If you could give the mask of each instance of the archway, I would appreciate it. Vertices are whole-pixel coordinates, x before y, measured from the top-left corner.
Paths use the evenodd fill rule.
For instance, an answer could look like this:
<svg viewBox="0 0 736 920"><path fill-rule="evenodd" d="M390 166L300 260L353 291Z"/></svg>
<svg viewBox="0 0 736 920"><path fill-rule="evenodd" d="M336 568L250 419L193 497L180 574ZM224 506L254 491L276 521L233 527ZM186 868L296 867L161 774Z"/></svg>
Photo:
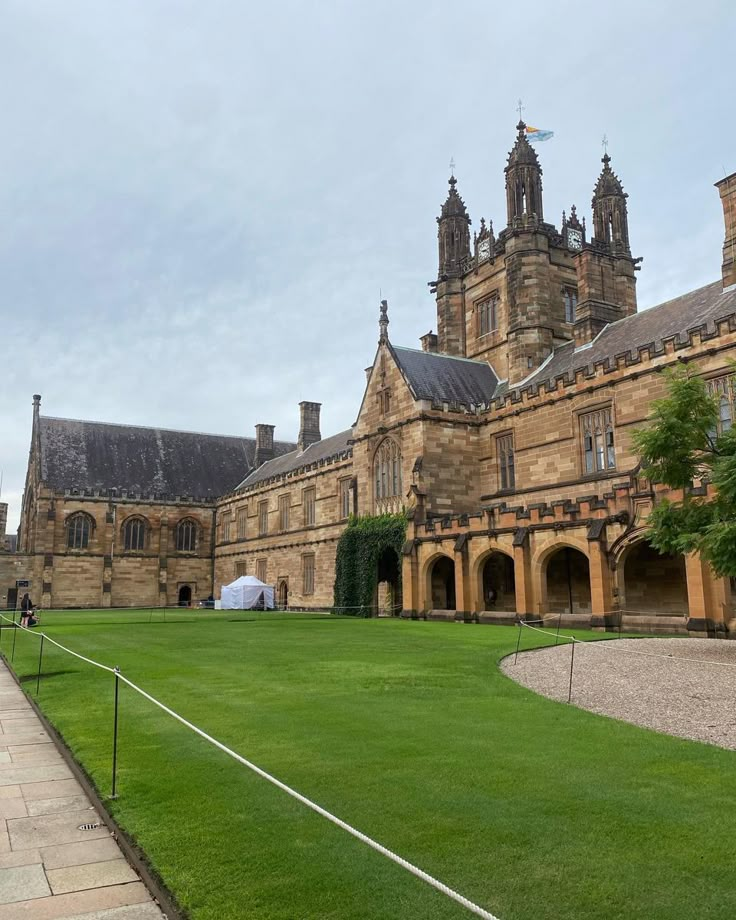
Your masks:
<svg viewBox="0 0 736 920"><path fill-rule="evenodd" d="M548 557L546 568L546 608L542 613L563 614L591 614L591 596L589 562L587 557L581 551L564 545Z"/></svg>
<svg viewBox="0 0 736 920"><path fill-rule="evenodd" d="M479 573L480 601L481 609L485 611L514 612L516 608L515 575L513 559L504 553L497 551L492 551L487 557L480 568Z"/></svg>
<svg viewBox="0 0 736 920"><path fill-rule="evenodd" d="M178 597L178 606L183 607L187 607L191 606L192 594L192 588L188 585L183 585L179 588Z"/></svg>
<svg viewBox="0 0 736 920"><path fill-rule="evenodd" d="M283 578L279 583L277 589L277 600L279 608L285 610L288 606L288 582Z"/></svg>
<svg viewBox="0 0 736 920"><path fill-rule="evenodd" d="M439 556L432 565L429 575L429 594L431 598L431 610L456 610L455 583L455 565L453 560L446 556Z"/></svg>
<svg viewBox="0 0 736 920"><path fill-rule="evenodd" d="M621 600L622 613L634 615L684 616L688 615L688 596L685 563L684 556L667 554L661 555L644 539L631 546L625 556L623 564L623 596Z"/></svg>
<svg viewBox="0 0 736 920"><path fill-rule="evenodd" d="M391 547L386 547L379 557L377 569L376 607L379 616L398 616L402 609L401 563L397 552Z"/></svg>

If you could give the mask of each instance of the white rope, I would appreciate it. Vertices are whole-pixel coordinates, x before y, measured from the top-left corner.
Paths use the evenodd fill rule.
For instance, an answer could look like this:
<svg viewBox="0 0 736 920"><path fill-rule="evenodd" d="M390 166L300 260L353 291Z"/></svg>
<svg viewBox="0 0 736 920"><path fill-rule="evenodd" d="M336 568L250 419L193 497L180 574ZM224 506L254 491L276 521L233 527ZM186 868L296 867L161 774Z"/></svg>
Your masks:
<svg viewBox="0 0 736 920"><path fill-rule="evenodd" d="M679 661L697 663L732 668L736 668L736 664L732 663L672 655L665 655L633 649L629 647L620 648L618 644L619 640L601 639L581 640L571 635L559 634L559 638L569 639L574 642L584 646L606 651L615 651L621 654L631 654L671 661ZM528 628L549 636L546 632L530 625L522 620L518 622Z"/></svg>
<svg viewBox="0 0 736 920"><path fill-rule="evenodd" d="M59 648L79 659L115 675L132 689L198 735L231 757L306 806L431 886L484 920L498 920L500 919L392 851L342 820L214 738L135 684L116 669L107 666L77 653L55 641L43 632L35 632L24 627L18 627L37 636L41 636ZM0 618L12 623L8 618L0 614Z"/></svg>

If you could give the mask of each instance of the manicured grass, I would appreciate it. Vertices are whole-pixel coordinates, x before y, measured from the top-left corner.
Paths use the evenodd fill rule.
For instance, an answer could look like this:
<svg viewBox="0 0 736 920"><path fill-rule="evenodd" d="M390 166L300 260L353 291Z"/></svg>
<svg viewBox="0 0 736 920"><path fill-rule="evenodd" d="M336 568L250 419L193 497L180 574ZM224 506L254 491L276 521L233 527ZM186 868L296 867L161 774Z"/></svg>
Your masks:
<svg viewBox="0 0 736 920"><path fill-rule="evenodd" d="M43 631L76 650L111 665L232 748L505 920L729 919L735 916L736 760L732 752L660 735L543 699L509 681L496 666L516 646L515 628L275 614L193 612L141 613L87 611L44 615ZM126 687L121 690L119 799L109 805L194 920L318 920L462 918L468 913L201 740ZM46 644L39 702L105 795L109 793L113 678ZM39 641L19 631L14 664L28 691L34 694ZM524 648L555 638L524 633ZM12 630L2 630L2 651L9 657Z"/></svg>

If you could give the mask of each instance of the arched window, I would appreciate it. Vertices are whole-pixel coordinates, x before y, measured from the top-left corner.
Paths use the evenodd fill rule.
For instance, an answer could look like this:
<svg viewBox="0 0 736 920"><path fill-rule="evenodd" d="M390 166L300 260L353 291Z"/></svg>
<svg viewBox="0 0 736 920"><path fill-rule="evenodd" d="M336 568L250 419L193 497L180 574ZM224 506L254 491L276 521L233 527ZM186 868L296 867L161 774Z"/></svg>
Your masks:
<svg viewBox="0 0 736 920"><path fill-rule="evenodd" d="M388 438L381 443L376 453L374 463L374 481L376 513L386 513L400 510L401 504L401 455L398 445L392 439Z"/></svg>
<svg viewBox="0 0 736 920"><path fill-rule="evenodd" d="M146 522L143 518L133 517L125 521L123 528L123 545L125 551L142 551L145 547L147 526Z"/></svg>
<svg viewBox="0 0 736 920"><path fill-rule="evenodd" d="M93 520L85 513L79 512L70 516L67 521L67 547L70 549L88 549L90 534L93 528L94 524Z"/></svg>
<svg viewBox="0 0 736 920"><path fill-rule="evenodd" d="M195 522L191 520L183 520L177 525L176 540L176 549L180 552L193 552L196 550L197 536L197 526Z"/></svg>

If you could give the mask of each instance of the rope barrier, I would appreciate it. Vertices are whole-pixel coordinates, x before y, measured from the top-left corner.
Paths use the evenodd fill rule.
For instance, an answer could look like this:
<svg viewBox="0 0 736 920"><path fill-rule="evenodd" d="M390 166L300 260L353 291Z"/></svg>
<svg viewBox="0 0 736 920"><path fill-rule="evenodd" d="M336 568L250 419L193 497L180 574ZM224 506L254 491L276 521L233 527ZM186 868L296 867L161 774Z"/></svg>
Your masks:
<svg viewBox="0 0 736 920"><path fill-rule="evenodd" d="M652 652L647 652L630 648L619 648L619 640L583 640L571 635L560 634L560 638L569 639L573 642L604 651L616 651L621 654L631 654L661 659L669 661L699 663L730 668L736 668L736 663L721 662L704 659L692 658L684 656L662 655ZM545 631L537 628L524 621L519 621L521 625L545 635ZM544 622L542 621L530 621L534 622Z"/></svg>
<svg viewBox="0 0 736 920"><path fill-rule="evenodd" d="M331 813L274 776L220 742L148 693L117 670L80 654L57 642L46 634L26 627L16 627L38 637L42 637L60 649L89 664L115 675L137 693L201 737L255 773L366 845L395 863L477 916L489 920L500 919L402 857ZM12 622L6 617L0 614L0 619Z"/></svg>

